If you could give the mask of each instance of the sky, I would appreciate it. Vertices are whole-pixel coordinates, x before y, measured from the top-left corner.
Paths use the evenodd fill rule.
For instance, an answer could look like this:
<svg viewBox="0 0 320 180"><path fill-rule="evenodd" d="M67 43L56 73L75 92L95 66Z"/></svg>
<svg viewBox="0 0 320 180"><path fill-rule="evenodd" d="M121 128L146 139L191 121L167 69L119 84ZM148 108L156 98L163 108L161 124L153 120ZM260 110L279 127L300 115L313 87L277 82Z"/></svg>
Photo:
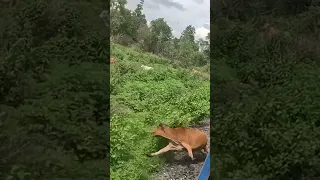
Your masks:
<svg viewBox="0 0 320 180"><path fill-rule="evenodd" d="M192 25L196 30L195 38L197 39L205 37L210 31L210 0L144 0L143 12L146 16L147 21L149 22L158 18L163 18L173 30L173 35L179 38L182 32L188 25ZM127 7L132 10L135 9L140 0L128 0Z"/></svg>

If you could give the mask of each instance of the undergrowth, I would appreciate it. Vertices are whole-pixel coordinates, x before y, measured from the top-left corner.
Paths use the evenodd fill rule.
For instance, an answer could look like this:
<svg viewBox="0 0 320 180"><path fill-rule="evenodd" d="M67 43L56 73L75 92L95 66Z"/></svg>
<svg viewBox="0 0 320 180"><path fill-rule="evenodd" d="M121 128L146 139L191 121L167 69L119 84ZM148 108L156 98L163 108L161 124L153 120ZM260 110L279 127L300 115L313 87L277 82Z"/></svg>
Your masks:
<svg viewBox="0 0 320 180"><path fill-rule="evenodd" d="M171 126L175 126L180 125L187 126L192 122L197 121L198 117L209 116L209 95L210 91L209 86L209 80L203 79L192 73L190 69L175 68L170 64L170 60L156 56L152 54L138 52L133 49L116 44L111 44L111 56L117 58L117 62L110 65L111 117L110 137L111 155L110 159L111 175L112 180L128 179L135 180L149 179L152 173L156 168L161 166L162 161L161 156L149 158L146 154L156 151L160 143L159 139L151 137L151 131L160 123L165 123ZM155 70L145 71L140 67L142 65L152 66Z"/></svg>

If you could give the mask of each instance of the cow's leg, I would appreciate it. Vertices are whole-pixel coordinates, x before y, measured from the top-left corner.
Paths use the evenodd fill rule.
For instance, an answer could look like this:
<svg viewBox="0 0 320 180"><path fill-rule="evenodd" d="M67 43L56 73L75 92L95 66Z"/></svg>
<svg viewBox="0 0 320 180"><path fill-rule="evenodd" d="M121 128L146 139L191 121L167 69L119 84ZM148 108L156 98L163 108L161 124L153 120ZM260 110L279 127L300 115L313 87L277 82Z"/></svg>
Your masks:
<svg viewBox="0 0 320 180"><path fill-rule="evenodd" d="M207 146L204 148L200 150L205 154L207 154L209 152L209 148Z"/></svg>
<svg viewBox="0 0 320 180"><path fill-rule="evenodd" d="M180 143L187 149L188 153L188 155L192 158L190 159L195 160L195 158L193 156L192 148L191 147L188 143L182 142Z"/></svg>
<svg viewBox="0 0 320 180"><path fill-rule="evenodd" d="M205 149L201 149L201 152L205 154L207 154L206 150Z"/></svg>
<svg viewBox="0 0 320 180"><path fill-rule="evenodd" d="M168 145L157 152L153 153L150 154L153 156L159 155L168 151L173 150L175 149L173 145L170 143Z"/></svg>

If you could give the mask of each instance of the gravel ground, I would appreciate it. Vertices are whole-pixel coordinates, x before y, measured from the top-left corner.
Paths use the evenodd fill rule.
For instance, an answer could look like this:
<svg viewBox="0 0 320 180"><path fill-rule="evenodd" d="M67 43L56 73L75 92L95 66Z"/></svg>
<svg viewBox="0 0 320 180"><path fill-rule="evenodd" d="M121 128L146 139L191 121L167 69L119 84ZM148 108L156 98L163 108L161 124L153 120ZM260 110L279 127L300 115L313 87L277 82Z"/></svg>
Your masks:
<svg viewBox="0 0 320 180"><path fill-rule="evenodd" d="M174 152L170 151L161 156L167 161L164 163L164 167L154 174L154 177L150 179L153 180L196 180L204 164L205 158L207 156L200 151L197 151L193 153L196 159L192 162L191 160L187 153L183 151L179 152ZM205 120L200 124L193 127L197 128L202 131L207 135L208 139L208 145L206 146L210 147L210 122L209 120Z"/></svg>

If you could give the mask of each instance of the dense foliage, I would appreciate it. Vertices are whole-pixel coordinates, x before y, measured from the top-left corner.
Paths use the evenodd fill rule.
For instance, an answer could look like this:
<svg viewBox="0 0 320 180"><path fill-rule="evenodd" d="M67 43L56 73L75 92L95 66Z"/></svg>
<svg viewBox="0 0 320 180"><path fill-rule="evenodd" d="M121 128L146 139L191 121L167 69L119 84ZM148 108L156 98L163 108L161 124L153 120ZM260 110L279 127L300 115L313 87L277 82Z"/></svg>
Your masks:
<svg viewBox="0 0 320 180"><path fill-rule="evenodd" d="M146 154L157 151L166 144L158 140L151 137L151 130L161 123L165 123L171 126L181 125L185 126L209 116L209 79L208 75L209 69L209 39L195 40L195 28L190 25L186 27L179 38L173 37L171 28L163 18L156 19L150 22L150 26L148 26L146 18L142 12L143 8L143 0L139 3L134 11L127 9L125 0L112 1L110 22L111 28L111 56L118 60L110 66L111 114L110 137L111 155L110 159L111 173L111 179L118 180L126 179L139 180L147 180L152 179L152 174L156 168L161 168L162 156L150 158ZM144 71L140 65L145 65L153 67L153 71ZM199 69L203 74L192 73L191 68Z"/></svg>
<svg viewBox="0 0 320 180"><path fill-rule="evenodd" d="M320 179L320 133L319 128L320 102L319 29L319 6L303 0L290 2L286 1L248 1L240 3L230 0L225 1L216 1L211 10L211 27L214 32L211 37L212 77L211 93L212 97L212 109L211 113L214 120L211 127L212 143L212 179L235 179L239 180L248 179L253 180L272 179L291 180Z"/></svg>
<svg viewBox="0 0 320 180"><path fill-rule="evenodd" d="M161 141L157 142L151 135L151 130L161 123L165 123L171 126L181 125L186 126L209 115L209 83L208 79L202 78L188 70L181 68L175 68L171 65L169 60L158 57L152 54L135 52L135 50L118 45L112 43L111 48L111 55L116 57L120 60L111 65L111 125L110 134L111 156L110 160L111 170L111 179L121 180L126 179L149 180L152 172L161 165L161 159L157 157L151 158L145 155L152 152L158 151L160 146L164 146ZM141 64L147 64L155 69L151 71L145 71L141 68Z"/></svg>
<svg viewBox="0 0 320 180"><path fill-rule="evenodd" d="M107 111L109 102L108 87L109 81L107 59L109 53L108 36L107 30L99 16L105 5L99 1L82 1L46 0L24 1L20 0L14 7L1 4L0 13L0 131L0 179L105 179L109 176L108 171L108 160L107 153L109 149L109 116Z"/></svg>
<svg viewBox="0 0 320 180"><path fill-rule="evenodd" d="M142 154L155 150L158 143L152 141L149 130L160 121L171 125L186 124L202 116L209 116L209 79L191 73L191 69L183 69L182 67L199 66L198 70L209 71L208 60L208 40L201 40L202 52L198 51L199 43L194 41L194 29L191 25L187 27L181 38L173 38L170 27L163 18L152 21L149 28L142 12L143 0L134 12L125 8L126 0L111 1L111 20L109 16L109 5L99 0L88 1L46 0L25 0L15 1L1 1L0 12L0 127L0 179L107 179L109 175L109 149L111 153L111 179L148 179L152 170L162 162L159 158L150 159ZM110 19L112 40L133 48L126 47L116 44L112 44L112 55L118 59L111 69L111 83L109 87L109 67L108 63L109 49L109 21ZM109 144L109 92L111 92L111 112L112 116L111 133L111 150ZM155 67L153 72L141 71L140 67L141 63ZM157 56L146 52L154 52Z"/></svg>

